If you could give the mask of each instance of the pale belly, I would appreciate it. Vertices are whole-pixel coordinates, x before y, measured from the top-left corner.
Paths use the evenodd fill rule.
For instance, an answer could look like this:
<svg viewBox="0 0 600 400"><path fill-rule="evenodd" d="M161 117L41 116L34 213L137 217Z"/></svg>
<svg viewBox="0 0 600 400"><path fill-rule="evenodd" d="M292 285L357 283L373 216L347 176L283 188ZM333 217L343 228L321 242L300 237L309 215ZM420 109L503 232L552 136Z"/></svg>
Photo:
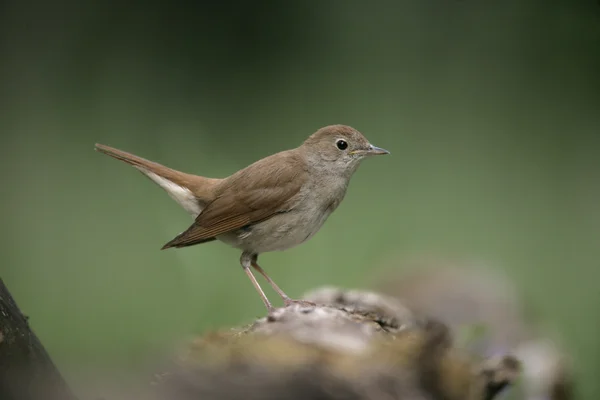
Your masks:
<svg viewBox="0 0 600 400"><path fill-rule="evenodd" d="M326 210L315 212L306 212L292 211L285 213L276 215L267 220L237 231L217 236L217 239L232 246L240 249L258 254L268 252L285 250L301 244L313 236L320 229L327 218L331 214L331 210L325 209Z"/></svg>

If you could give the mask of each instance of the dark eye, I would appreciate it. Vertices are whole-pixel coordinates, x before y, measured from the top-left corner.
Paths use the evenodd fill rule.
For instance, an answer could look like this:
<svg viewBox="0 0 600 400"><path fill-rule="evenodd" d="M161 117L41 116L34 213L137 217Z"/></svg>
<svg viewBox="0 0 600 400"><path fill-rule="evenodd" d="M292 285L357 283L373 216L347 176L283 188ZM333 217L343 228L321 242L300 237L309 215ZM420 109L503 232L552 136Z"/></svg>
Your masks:
<svg viewBox="0 0 600 400"><path fill-rule="evenodd" d="M341 139L337 141L336 144L338 148L338 149L343 150L347 149L348 145L348 144L345 140L341 140Z"/></svg>

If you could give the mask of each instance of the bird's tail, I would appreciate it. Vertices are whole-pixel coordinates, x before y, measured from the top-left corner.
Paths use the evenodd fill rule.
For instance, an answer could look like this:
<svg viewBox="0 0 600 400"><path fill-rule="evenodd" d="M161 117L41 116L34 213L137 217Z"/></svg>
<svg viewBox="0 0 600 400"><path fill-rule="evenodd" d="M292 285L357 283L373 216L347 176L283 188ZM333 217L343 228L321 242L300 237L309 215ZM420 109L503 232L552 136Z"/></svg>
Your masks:
<svg viewBox="0 0 600 400"><path fill-rule="evenodd" d="M180 176L183 173L164 166L158 163L147 160L143 158L121 150L100 144L95 144L95 150L127 163L135 167L143 172L148 171L179 184L184 182L177 182L181 180Z"/></svg>
<svg viewBox="0 0 600 400"><path fill-rule="evenodd" d="M194 215L199 214L204 206L214 198L214 189L221 180L203 177L189 174L181 172L124 151L101 144L96 144L95 149L100 152L127 163L133 166L164 189L168 194L190 213Z"/></svg>

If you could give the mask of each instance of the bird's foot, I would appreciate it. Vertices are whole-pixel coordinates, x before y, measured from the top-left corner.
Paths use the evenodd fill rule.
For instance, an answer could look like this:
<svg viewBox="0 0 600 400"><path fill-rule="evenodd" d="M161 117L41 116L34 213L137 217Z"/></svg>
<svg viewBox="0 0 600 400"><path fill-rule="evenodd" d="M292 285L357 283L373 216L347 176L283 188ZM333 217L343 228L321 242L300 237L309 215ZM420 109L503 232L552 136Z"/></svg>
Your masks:
<svg viewBox="0 0 600 400"><path fill-rule="evenodd" d="M267 317L271 319L274 318L275 312L276 314L277 309L276 307L270 306L271 307L267 307Z"/></svg>
<svg viewBox="0 0 600 400"><path fill-rule="evenodd" d="M284 303L285 307L287 307L293 305L298 305L308 307L314 307L318 306L315 303L303 300L294 300L290 298L284 298Z"/></svg>

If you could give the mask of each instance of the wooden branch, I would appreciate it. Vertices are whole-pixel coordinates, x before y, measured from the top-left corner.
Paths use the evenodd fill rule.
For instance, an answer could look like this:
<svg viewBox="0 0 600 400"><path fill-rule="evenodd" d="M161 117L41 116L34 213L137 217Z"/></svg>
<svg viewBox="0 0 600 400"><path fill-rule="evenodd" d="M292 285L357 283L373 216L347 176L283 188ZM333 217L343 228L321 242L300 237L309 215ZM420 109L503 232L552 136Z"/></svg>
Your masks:
<svg viewBox="0 0 600 400"><path fill-rule="evenodd" d="M134 396L118 397L127 400L297 400L491 400L501 390L514 381L520 369L517 360L509 355L487 360L475 359L454 347L450 331L444 324L433 320L419 318L393 298L374 293L326 289L307 294L306 299L320 304L316 306L297 305L281 308L245 327L206 334L193 340L174 362L157 375L147 390ZM75 400L73 395L6 288L0 279L0 400Z"/></svg>
<svg viewBox="0 0 600 400"><path fill-rule="evenodd" d="M0 280L0 399L5 400L74 400L75 398L46 351L30 327L27 318L22 313L1 278Z"/></svg>
<svg viewBox="0 0 600 400"><path fill-rule="evenodd" d="M322 304L315 307L295 305L279 309L271 315L260 319L249 326L229 331L212 333L195 339L174 366L158 376L154 382L159 399L195 400L262 399L309 400L313 399L332 400L489 400L515 379L519 371L519 362L510 355L488 360L475 360L453 347L451 334L445 325L431 320L420 320L394 299L374 293L329 289L309 294L308 299Z"/></svg>

